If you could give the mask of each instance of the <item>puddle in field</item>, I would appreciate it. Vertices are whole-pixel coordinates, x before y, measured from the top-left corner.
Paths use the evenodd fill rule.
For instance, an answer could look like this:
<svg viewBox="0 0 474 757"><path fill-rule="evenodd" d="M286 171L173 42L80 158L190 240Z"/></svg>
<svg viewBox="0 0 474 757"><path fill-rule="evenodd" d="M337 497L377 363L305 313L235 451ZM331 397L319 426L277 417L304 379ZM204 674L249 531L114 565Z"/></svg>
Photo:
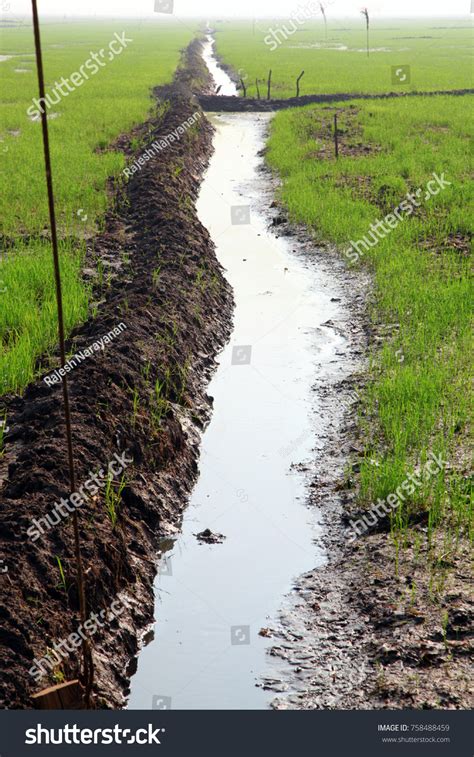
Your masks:
<svg viewBox="0 0 474 757"><path fill-rule="evenodd" d="M14 56L10 55L0 55L0 63L3 62L4 62L12 58Z"/></svg>
<svg viewBox="0 0 474 757"><path fill-rule="evenodd" d="M213 155L201 189L197 207L202 224L209 229L235 297L234 330L230 342L218 358L219 366L207 392L214 398L213 416L202 440L200 474L185 515L181 534L173 541L164 542L160 570L155 583L157 619L153 639L140 653L137 672L131 680L130 709L265 709L274 695L255 686L259 678L273 674L272 662L265 649L273 642L258 633L270 625L297 576L323 562L324 554L316 545L319 532L316 510L305 507L305 474L291 466L314 457L312 452L330 424L312 390L316 374L335 372L344 339L323 323L339 314L329 278L293 251L299 243L268 231L265 212L270 201L266 175L258 171L271 114L229 114L211 116L216 129ZM227 537L221 544L201 544L194 535L208 528ZM221 82L226 75L221 69L215 80ZM231 90L230 79L221 91Z"/></svg>
<svg viewBox="0 0 474 757"><path fill-rule="evenodd" d="M290 49L315 49L338 50L342 51L350 49L346 45L340 44L332 44L317 43L307 44L301 43L303 44L290 45L286 46Z"/></svg>
<svg viewBox="0 0 474 757"><path fill-rule="evenodd" d="M362 48L358 49L349 47L345 45L341 44L334 45L321 43L313 43L311 44L304 44L288 45L288 49L317 49L341 51L345 51L363 53L367 53L367 48ZM369 48L369 53L382 52L391 52L392 48L382 47L377 48Z"/></svg>
<svg viewBox="0 0 474 757"><path fill-rule="evenodd" d="M377 48L369 48L369 52L371 53L380 52L392 52L391 48L384 47L381 47ZM367 53L367 48L361 48L357 49L352 49L352 51L360 53Z"/></svg>

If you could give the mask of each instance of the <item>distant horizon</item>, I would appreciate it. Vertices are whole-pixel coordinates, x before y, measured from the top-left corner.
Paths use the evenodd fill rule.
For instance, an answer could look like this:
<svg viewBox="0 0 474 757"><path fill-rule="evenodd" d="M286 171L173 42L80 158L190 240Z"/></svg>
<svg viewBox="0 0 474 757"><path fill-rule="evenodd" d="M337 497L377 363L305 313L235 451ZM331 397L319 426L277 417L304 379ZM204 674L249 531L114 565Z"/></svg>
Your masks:
<svg viewBox="0 0 474 757"><path fill-rule="evenodd" d="M159 22L170 23L174 21L180 21L181 17L177 14L162 15L154 14L133 15L116 13L102 14L83 14L56 12L39 14L43 20L49 18L85 19L106 20L122 18L141 20L145 18ZM382 14L372 10L371 21L375 22L379 20L394 20L401 21L426 20L439 18L448 19L466 19L471 18L472 14L435 13L427 15L405 15ZM281 14L254 16L225 16L221 14L213 16L206 14L202 15L186 15L182 17L188 20L217 21L246 21L250 22L262 20L283 19L291 18L291 14ZM339 15L333 14L330 18L341 20L360 19L360 12L352 15ZM18 18L31 18L31 13L16 13L11 22ZM0 21L9 22L9 14L2 13L0 17ZM315 17L308 20L304 23L322 22L322 18Z"/></svg>

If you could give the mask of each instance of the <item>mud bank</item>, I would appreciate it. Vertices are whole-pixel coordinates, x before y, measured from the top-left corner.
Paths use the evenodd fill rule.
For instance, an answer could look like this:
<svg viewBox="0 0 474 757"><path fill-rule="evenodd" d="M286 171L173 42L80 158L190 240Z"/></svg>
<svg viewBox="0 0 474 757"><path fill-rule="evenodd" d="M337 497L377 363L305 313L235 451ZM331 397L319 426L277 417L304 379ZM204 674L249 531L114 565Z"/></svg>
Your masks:
<svg viewBox="0 0 474 757"><path fill-rule="evenodd" d="M141 634L153 616L153 582L158 540L177 531L190 488L196 478L199 436L208 421L212 403L204 390L214 370L216 354L228 338L233 301L208 233L196 217L195 202L203 171L211 154L212 126L203 117L151 159L143 160L107 216L105 232L90 243L85 275L92 283L97 303L97 315L74 331L66 348L71 355L85 349L122 323L126 328L100 352L91 354L69 374L77 479L81 484L119 455L134 459L115 486L115 499L102 485L94 496L86 497L78 510L89 613L107 612L115 599L122 604L121 617L101 625L92 637L95 667L95 702L98 707L122 707ZM77 676L81 671L74 647L38 685L28 672L35 658L42 658L53 645L78 629L78 603L75 585L72 525L67 515L35 541L26 534L34 519L43 518L68 491L61 385L49 386L40 378L22 395L3 398L9 429L1 465L2 611L4 673L0 698L2 708L31 707L30 695L44 686ZM200 58L200 42L192 43L173 84L155 91L160 104L169 103L132 135L141 147L132 155L130 136L123 136L117 143L134 163L152 142L173 133L199 109L191 88L206 90L208 79ZM39 367L44 376L58 366L57 360L44 361ZM98 269L105 271L103 284Z"/></svg>
<svg viewBox="0 0 474 757"><path fill-rule="evenodd" d="M427 97L440 95L463 96L474 93L474 89L465 89L463 90L451 90L408 92L404 93L394 92L376 94L344 93L309 95L284 99L272 99L268 100L239 97L229 95L203 94L198 97L203 109L209 112L271 112L313 104L349 101L356 100L371 100L416 97ZM238 85L237 77L235 78Z"/></svg>

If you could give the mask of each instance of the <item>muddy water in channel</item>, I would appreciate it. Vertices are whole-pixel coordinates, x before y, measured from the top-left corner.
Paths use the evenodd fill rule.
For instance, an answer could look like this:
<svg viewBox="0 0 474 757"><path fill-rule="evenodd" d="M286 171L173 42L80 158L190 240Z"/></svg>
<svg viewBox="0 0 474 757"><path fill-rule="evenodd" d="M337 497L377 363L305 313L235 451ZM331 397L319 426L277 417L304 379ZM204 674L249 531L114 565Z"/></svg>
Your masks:
<svg viewBox="0 0 474 757"><path fill-rule="evenodd" d="M295 577L323 562L324 556L318 545L318 513L305 507L305 474L293 467L302 461L311 460L329 421L324 418L312 388L317 372L333 372L344 339L322 324L338 314L328 278L295 250L296 242L269 232L266 211L271 200L265 174L259 171L270 116L263 114L229 114L211 117L216 128L215 151L198 200L199 218L210 231L237 303L232 340L220 356L218 369L208 391L214 399L213 417L203 437L199 478L185 516L181 535L170 545L156 580L156 622L153 641L142 650L131 686L130 708L171 707L175 709L265 709L274 695L255 685L261 676L271 676L271 661L265 650L272 642L258 632L272 623ZM227 537L221 544L200 544L194 535L208 528Z"/></svg>

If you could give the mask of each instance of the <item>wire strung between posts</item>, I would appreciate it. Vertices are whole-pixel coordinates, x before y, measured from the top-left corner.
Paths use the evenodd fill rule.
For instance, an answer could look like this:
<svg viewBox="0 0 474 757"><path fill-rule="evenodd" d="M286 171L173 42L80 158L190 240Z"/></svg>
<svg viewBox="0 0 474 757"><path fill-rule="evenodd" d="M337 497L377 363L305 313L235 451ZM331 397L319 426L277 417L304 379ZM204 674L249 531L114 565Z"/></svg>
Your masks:
<svg viewBox="0 0 474 757"><path fill-rule="evenodd" d="M58 318L58 328L61 365L65 365L66 361L64 319L56 221L47 118L41 42L39 20L37 6L37 0L32 0L33 24L40 101L42 106L40 109L41 115L46 181L47 187L53 258ZM77 583L79 599L81 623L84 624L87 618L83 568L81 554L79 528L77 512L75 510L72 515L74 536ZM73 449L71 415L67 379L64 375L62 382L67 445L70 491L72 495L76 490L76 482ZM91 649L88 641L83 639L82 647L83 653L83 679L85 690L85 701L86 707L90 707L93 681L93 663Z"/></svg>

